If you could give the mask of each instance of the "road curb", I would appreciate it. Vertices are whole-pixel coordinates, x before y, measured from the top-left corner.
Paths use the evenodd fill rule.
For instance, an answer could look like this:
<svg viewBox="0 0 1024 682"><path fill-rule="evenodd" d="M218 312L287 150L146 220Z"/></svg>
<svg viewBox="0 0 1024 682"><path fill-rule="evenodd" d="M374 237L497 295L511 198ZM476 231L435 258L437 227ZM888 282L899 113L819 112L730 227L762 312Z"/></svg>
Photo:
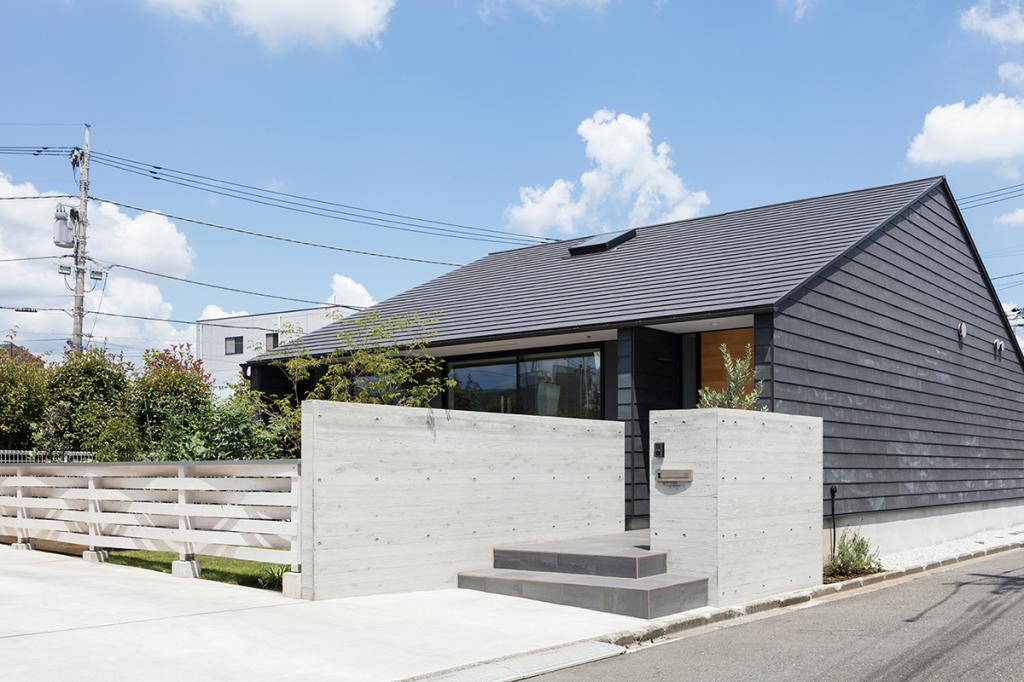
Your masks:
<svg viewBox="0 0 1024 682"><path fill-rule="evenodd" d="M825 584L805 590L787 593L726 608L702 608L699 613L685 613L675 617L664 617L643 627L614 633L597 638L595 640L629 648L638 646L665 637L712 624L807 602L836 594L935 570L939 568L1007 551L1024 548L1024 542L1013 542L905 568L873 574L835 583Z"/></svg>

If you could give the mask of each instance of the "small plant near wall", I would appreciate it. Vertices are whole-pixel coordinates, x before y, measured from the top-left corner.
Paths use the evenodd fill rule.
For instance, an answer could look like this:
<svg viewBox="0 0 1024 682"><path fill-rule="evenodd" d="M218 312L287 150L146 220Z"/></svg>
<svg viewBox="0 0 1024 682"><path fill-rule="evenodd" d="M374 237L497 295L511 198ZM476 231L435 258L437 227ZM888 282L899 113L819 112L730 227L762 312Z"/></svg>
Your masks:
<svg viewBox="0 0 1024 682"><path fill-rule="evenodd" d="M858 576L882 572L882 566L876 551L872 549L869 541L856 530L844 530L840 536L834 554L824 566L824 576L827 582L834 582Z"/></svg>
<svg viewBox="0 0 1024 682"><path fill-rule="evenodd" d="M744 355L740 357L733 357L724 343L720 347L727 380L723 389L707 388L700 388L698 408L725 408L749 410L767 410L764 406L758 408L757 403L764 386L764 381L755 381L755 365L753 361L753 352L750 344L746 346Z"/></svg>

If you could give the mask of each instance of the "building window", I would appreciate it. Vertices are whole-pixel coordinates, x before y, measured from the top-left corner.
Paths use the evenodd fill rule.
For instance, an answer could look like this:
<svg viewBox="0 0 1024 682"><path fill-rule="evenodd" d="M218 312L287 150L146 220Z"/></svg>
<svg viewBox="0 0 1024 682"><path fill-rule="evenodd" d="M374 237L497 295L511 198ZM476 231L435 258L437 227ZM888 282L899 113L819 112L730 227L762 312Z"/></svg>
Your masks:
<svg viewBox="0 0 1024 682"><path fill-rule="evenodd" d="M279 332L273 332L271 333L267 333L265 339L265 350L271 350L276 349L279 345Z"/></svg>
<svg viewBox="0 0 1024 682"><path fill-rule="evenodd" d="M448 406L453 409L597 419L601 417L601 380L600 351L595 348L580 351L534 354L480 361L454 362L449 364L449 377L457 383L448 393Z"/></svg>
<svg viewBox="0 0 1024 682"><path fill-rule="evenodd" d="M239 354L243 353L243 336L236 336L234 337L225 337L225 355L231 355Z"/></svg>
<svg viewBox="0 0 1024 682"><path fill-rule="evenodd" d="M520 359L518 385L522 403L521 413L538 415L597 419L601 417L601 386L600 353L597 349L574 354L558 353L524 356Z"/></svg>
<svg viewBox="0 0 1024 682"><path fill-rule="evenodd" d="M515 358L509 358L477 362L450 363L448 376L456 381L455 386L449 389L449 406L454 409L489 412L510 413L516 412L517 400L517 367Z"/></svg>

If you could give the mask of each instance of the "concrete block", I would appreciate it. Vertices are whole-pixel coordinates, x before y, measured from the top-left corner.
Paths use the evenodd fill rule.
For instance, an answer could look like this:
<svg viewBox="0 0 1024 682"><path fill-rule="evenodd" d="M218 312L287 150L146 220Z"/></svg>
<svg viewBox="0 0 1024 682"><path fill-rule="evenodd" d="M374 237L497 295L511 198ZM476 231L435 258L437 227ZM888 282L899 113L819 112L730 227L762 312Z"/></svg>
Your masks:
<svg viewBox="0 0 1024 682"><path fill-rule="evenodd" d="M199 578L201 569L200 562L196 560L177 560L172 562L172 575L181 578Z"/></svg>
<svg viewBox="0 0 1024 682"><path fill-rule="evenodd" d="M706 605L706 579L665 574L636 579L616 577L573 574L550 573L509 569L485 569L459 573L459 587L588 609L648 619L662 617Z"/></svg>
<svg viewBox="0 0 1024 682"><path fill-rule="evenodd" d="M88 550L83 552L82 556L83 560L93 563L102 563L108 561L109 557L109 552L105 550Z"/></svg>
<svg viewBox="0 0 1024 682"><path fill-rule="evenodd" d="M822 491L822 422L821 418L739 410L713 409L657 411L651 413L650 441L665 443L665 458L651 460L651 550L668 552L668 572L709 576L709 606L722 606L756 600L775 594L813 588L821 583ZM673 484L659 479L662 471L689 470L693 480Z"/></svg>
<svg viewBox="0 0 1024 682"><path fill-rule="evenodd" d="M283 574L282 579L282 594L286 597L297 599L302 598L302 575L298 572L288 571Z"/></svg>
<svg viewBox="0 0 1024 682"><path fill-rule="evenodd" d="M828 584L822 585L811 590L811 594L813 598L818 598L831 595L841 590L840 589L839 585L835 583Z"/></svg>
<svg viewBox="0 0 1024 682"><path fill-rule="evenodd" d="M779 599L779 603L780 607L784 607L806 602L810 601L812 599L810 592L806 592L785 596Z"/></svg>
<svg viewBox="0 0 1024 682"><path fill-rule="evenodd" d="M759 613L765 611L779 608L781 604L780 600L776 598L764 599L748 603L743 605L744 612L748 615Z"/></svg>

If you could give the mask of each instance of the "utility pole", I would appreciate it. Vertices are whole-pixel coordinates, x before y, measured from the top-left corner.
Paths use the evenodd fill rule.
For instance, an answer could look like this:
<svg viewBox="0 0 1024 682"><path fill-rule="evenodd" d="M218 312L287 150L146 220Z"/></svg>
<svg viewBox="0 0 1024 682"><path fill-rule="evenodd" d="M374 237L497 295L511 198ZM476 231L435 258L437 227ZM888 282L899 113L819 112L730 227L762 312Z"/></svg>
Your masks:
<svg viewBox="0 0 1024 682"><path fill-rule="evenodd" d="M90 126L87 122L84 126L84 143L80 155L72 155L72 164L80 166L80 191L74 248L75 274L73 321L73 332L71 341L72 351L82 352L83 344L84 303L86 268L87 212L89 186Z"/></svg>

